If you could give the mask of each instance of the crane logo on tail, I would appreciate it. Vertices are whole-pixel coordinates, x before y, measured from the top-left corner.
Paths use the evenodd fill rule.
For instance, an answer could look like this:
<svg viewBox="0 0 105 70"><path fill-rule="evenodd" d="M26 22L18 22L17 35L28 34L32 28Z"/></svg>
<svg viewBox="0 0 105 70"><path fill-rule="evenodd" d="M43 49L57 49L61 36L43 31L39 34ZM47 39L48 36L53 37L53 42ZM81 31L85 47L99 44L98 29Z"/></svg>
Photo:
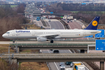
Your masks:
<svg viewBox="0 0 105 70"><path fill-rule="evenodd" d="M93 26L97 26L98 24L98 22L97 21L93 21L92 24Z"/></svg>

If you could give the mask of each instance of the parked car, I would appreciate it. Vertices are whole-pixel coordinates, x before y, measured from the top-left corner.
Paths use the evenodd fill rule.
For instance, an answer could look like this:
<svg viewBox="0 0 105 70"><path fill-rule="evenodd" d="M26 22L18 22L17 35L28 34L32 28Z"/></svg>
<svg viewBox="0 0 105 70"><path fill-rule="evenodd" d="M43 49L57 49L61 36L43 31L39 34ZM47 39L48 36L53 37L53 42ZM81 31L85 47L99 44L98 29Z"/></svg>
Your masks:
<svg viewBox="0 0 105 70"><path fill-rule="evenodd" d="M65 70L65 66L64 62L60 62L59 67L60 65L60 70Z"/></svg>
<svg viewBox="0 0 105 70"><path fill-rule="evenodd" d="M65 62L66 65L69 65L73 62Z"/></svg>
<svg viewBox="0 0 105 70"><path fill-rule="evenodd" d="M53 53L59 53L59 50L54 50Z"/></svg>

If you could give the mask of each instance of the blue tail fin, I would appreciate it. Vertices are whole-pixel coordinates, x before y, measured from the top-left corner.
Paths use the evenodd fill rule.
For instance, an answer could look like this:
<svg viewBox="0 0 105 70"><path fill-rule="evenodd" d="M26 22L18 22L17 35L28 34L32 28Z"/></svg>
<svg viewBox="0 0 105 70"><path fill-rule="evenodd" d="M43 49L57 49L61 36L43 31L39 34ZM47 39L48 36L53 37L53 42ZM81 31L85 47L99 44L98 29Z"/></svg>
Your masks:
<svg viewBox="0 0 105 70"><path fill-rule="evenodd" d="M97 29L99 22L100 17L96 16L98 17L95 17L87 27L87 28L84 29L86 30L97 30Z"/></svg>

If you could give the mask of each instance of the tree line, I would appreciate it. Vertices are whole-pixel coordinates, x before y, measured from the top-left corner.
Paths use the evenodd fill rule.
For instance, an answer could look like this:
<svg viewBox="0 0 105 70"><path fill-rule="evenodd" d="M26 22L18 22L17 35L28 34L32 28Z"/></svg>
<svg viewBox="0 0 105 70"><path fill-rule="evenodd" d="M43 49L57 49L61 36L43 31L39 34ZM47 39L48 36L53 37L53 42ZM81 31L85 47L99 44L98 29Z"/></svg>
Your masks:
<svg viewBox="0 0 105 70"><path fill-rule="evenodd" d="M52 4L52 5L46 7L47 10L49 10L50 12L54 12L55 13L71 14L74 18L76 18L76 19L80 19L86 22L86 23L90 23L94 17L96 17L96 16L100 16L101 18L100 18L100 24L105 24L104 22L105 22L104 18L105 19L105 11L70 11L70 9L75 9L80 7L81 8L82 5L79 4L66 4L64 3L64 4L61 4L61 3ZM102 8L100 8L101 10L102 8L105 7L105 5L104 4L101 5L101 4L96 4L96 6L94 4L85 5L86 6L90 7L90 9L93 9L95 7L95 8L99 6L99 7L104 6ZM91 7L92 5L93 7ZM91 5L89 6L89 5ZM83 5L84 6L84 5Z"/></svg>
<svg viewBox="0 0 105 70"><path fill-rule="evenodd" d="M74 18L83 20L84 21L87 23L90 23L96 16L100 16L100 20L99 23L101 24L105 24L104 21L105 23L105 13L99 12L101 13L94 11L90 13L84 13L83 11L81 12L80 10L80 12L73 14L72 14ZM86 11L85 10L85 12L86 12ZM99 13L99 14L98 15L98 13Z"/></svg>
<svg viewBox="0 0 105 70"><path fill-rule="evenodd" d="M15 9L17 10L14 10L10 7L0 7L0 40L8 40L3 38L2 39L2 34L9 30L16 29L21 29L21 24L26 23L28 23L28 21L24 16L19 14L18 16L18 13L23 13L24 10L23 7L21 8L22 5L20 5Z"/></svg>
<svg viewBox="0 0 105 70"><path fill-rule="evenodd" d="M61 6L63 10L72 11L105 11L105 5L103 4L84 4L86 5L80 4L76 4L70 3L72 4L67 4L63 3L65 4L58 3L58 7L60 5Z"/></svg>

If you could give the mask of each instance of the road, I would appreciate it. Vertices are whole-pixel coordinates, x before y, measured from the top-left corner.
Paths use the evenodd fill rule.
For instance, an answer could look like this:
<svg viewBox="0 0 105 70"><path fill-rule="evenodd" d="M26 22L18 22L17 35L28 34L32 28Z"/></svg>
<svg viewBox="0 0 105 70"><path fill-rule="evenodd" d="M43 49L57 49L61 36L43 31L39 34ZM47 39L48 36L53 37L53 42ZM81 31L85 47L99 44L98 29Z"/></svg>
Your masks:
<svg viewBox="0 0 105 70"><path fill-rule="evenodd" d="M47 62L49 66L51 69L52 70L58 70L56 66L56 63L54 62ZM47 48L46 50L42 50L42 53L50 53L50 52Z"/></svg>
<svg viewBox="0 0 105 70"><path fill-rule="evenodd" d="M49 66L50 66L51 70L59 70L59 62L48 62ZM42 53L53 53L53 52L47 49L48 50L42 50Z"/></svg>
<svg viewBox="0 0 105 70"><path fill-rule="evenodd" d="M50 25L48 23L47 26L43 26L45 25L40 21L37 21L36 19L34 20L33 21L33 22L36 26L45 28L46 29L50 29Z"/></svg>
<svg viewBox="0 0 105 70"><path fill-rule="evenodd" d="M63 25L59 20L55 19L50 19L50 23L49 20L45 20L50 24L51 29L65 29Z"/></svg>
<svg viewBox="0 0 105 70"><path fill-rule="evenodd" d="M68 22L70 23L66 23L69 25L70 29L81 29L82 27L83 26L76 21L78 20L72 20L70 21Z"/></svg>
<svg viewBox="0 0 105 70"><path fill-rule="evenodd" d="M42 21L33 20L33 23L38 26L40 27L44 25L40 22Z"/></svg>
<svg viewBox="0 0 105 70"><path fill-rule="evenodd" d="M75 42L67 41L56 41L52 44L95 44L95 42L90 42L92 41L88 42L83 42L85 41L81 42L76 41L78 42L73 41ZM32 41L16 41L15 44L49 44L51 42L44 42ZM13 42L11 41L0 41L0 44L13 44Z"/></svg>
<svg viewBox="0 0 105 70"><path fill-rule="evenodd" d="M49 64L51 69L54 70L60 70L60 65L59 67L60 63L61 62L50 62L47 64ZM59 50L59 53L71 53L71 51L69 50L70 51L66 50ZM42 53L53 53L53 51L51 51L47 49L48 50L42 50ZM65 67L69 67L69 65L65 65Z"/></svg>
<svg viewBox="0 0 105 70"><path fill-rule="evenodd" d="M63 25L60 21L55 19L51 19L49 23L49 20L46 21L50 24L50 28L53 29L65 29ZM52 70L60 70L60 66L58 65L61 63L57 62L50 62L49 64ZM59 50L60 53L71 53L71 51L69 50ZM54 53L52 52L48 50L48 53ZM65 67L68 67L66 64ZM57 42L56 41L56 43L57 43Z"/></svg>

